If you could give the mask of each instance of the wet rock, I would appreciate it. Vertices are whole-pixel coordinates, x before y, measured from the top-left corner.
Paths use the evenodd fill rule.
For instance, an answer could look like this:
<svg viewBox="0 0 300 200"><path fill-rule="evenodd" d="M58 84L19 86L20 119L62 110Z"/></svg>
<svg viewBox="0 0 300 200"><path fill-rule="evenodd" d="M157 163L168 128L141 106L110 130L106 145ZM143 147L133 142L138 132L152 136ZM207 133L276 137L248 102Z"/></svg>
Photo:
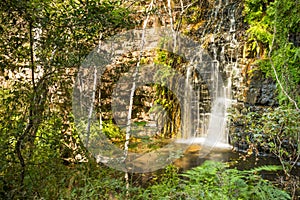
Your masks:
<svg viewBox="0 0 300 200"><path fill-rule="evenodd" d="M251 105L268 106L274 106L278 105L278 102L276 98L277 97L276 92L276 82L270 78L265 78L264 74L261 71L257 70L253 73L253 75L251 79L246 99L246 103L247 103Z"/></svg>

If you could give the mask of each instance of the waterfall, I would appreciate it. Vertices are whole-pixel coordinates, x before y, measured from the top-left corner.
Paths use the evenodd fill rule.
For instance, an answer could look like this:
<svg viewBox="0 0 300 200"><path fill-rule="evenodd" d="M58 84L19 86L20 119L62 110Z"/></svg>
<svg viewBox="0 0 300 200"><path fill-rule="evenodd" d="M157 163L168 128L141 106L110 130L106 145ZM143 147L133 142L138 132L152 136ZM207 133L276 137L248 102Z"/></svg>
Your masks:
<svg viewBox="0 0 300 200"><path fill-rule="evenodd" d="M229 38L229 43L223 45L221 48L220 58L217 61L216 43L213 37L213 46L212 44L214 63L214 71L212 74L212 78L220 78L219 60L223 62L223 66L226 77L225 84L223 85L216 85L213 92L215 93L213 99L208 128L207 133L207 137L204 143L205 146L209 146L213 147L224 148L230 147L228 144L228 131L226 117L227 119L227 110L231 104L232 100L231 92L231 88L233 72L237 67L237 63L233 61L233 57L236 57L237 52L235 48L237 46L237 42L235 38L235 32L236 28L235 19L235 4L231 4L228 15L230 18L230 27L228 32ZM226 63L226 59L224 57L225 51L225 47L227 51L230 51L230 58ZM219 26L215 29L219 34L222 20L219 22ZM217 79L214 83L219 84ZM225 3L228 4L228 1Z"/></svg>
<svg viewBox="0 0 300 200"><path fill-rule="evenodd" d="M183 111L181 134L181 138L186 139L190 138L192 133L192 125L191 120L192 122L191 109L191 90L193 89L191 86L190 75L191 77L192 66L188 65L190 66L187 66L185 83L184 88L185 94L184 94Z"/></svg>
<svg viewBox="0 0 300 200"><path fill-rule="evenodd" d="M95 133L99 130L100 134L95 134L87 141L89 149L97 159L111 167L127 172L143 172L153 171L162 167L171 162L185 151L188 146L194 143L200 143L205 150L204 153L209 152L213 147L224 148L229 148L226 123L227 110L232 102L231 87L233 80L235 85L238 74L238 44L236 32L236 13L237 3L232 0L225 1L210 1L208 8L214 7L205 13L206 22L195 34L200 41L196 41L167 29L144 29L125 32L105 42L88 56L81 69L78 86L74 91L73 105L74 115L78 121L83 122L78 128L83 133L87 133L86 129L82 130L88 122L93 123L91 127ZM146 125L136 128L132 122L138 122L142 119L148 123L146 115L139 115L139 107L147 105L137 101L138 106L134 107L134 97L136 88L145 84L152 85L162 85L168 89L159 100L171 100L170 104L162 103L159 112L165 109L163 123L157 122L154 128ZM125 141L121 149L116 146L101 132L97 117L86 117L96 109L91 109L95 98L95 87L93 74L89 70L97 63L97 77L103 77L103 81L99 78L103 86L99 91L100 98L106 98L101 106L111 105L111 110L107 109L105 114L107 119L111 115L122 131L126 129ZM151 65L147 64L148 57L152 58L154 51L158 47L162 50L184 58L171 67L163 65ZM148 153L131 151L129 143L131 137L133 142L146 140L145 145L145 151L154 147L154 151ZM128 70L118 63L121 58L128 62ZM137 57L137 65L131 67L132 63L127 60ZM154 97L149 95L144 102L154 102ZM89 138L89 134L82 134L83 139ZM156 149L156 144L165 145L161 148ZM133 51L138 52L126 57L128 53ZM100 93L102 88L107 88L105 92ZM135 108L136 116L131 114ZM149 93L155 91L151 89L145 93ZM176 133L179 138L173 138ZM153 59L149 59L150 64ZM169 135L164 135L168 131Z"/></svg>
<svg viewBox="0 0 300 200"><path fill-rule="evenodd" d="M232 89L231 91L232 80L235 74L239 74L237 61L238 49L237 51L238 42L236 39L236 19L235 15L237 4L228 1L215 1L213 10L211 10L209 19L202 30L202 37L200 42L203 44L209 40L208 52L210 52L211 60L210 64L208 64L210 77L207 84L210 84L209 90L210 100L210 111L205 111L203 107L204 103L202 102L198 102L197 109L193 106L189 95L190 85L193 85L193 81L191 75L194 69L190 68L186 68L185 98L182 130L184 135L183 140L180 140L179 143L199 143L209 148L232 148L228 143L227 112L232 102ZM190 134L188 139L187 139L186 131L195 132ZM192 114L195 109L197 110L197 116ZM201 94L201 89L198 88L197 94ZM194 120L189 120L191 118Z"/></svg>

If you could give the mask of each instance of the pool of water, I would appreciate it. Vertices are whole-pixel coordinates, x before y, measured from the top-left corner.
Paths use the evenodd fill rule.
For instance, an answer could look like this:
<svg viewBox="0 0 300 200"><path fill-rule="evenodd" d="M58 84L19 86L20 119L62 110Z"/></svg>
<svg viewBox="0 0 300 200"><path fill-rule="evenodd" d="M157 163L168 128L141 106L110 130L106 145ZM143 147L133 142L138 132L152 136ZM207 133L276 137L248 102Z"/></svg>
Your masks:
<svg viewBox="0 0 300 200"><path fill-rule="evenodd" d="M240 170L246 170L261 166L268 165L281 165L279 160L274 157L270 155L258 156L253 155L246 152L241 152L231 149L208 149L208 150L204 148L199 145L191 145L186 151L182 157L174 161L175 165L184 171L198 166L202 164L205 160L211 160L230 163L230 167L236 168ZM262 174L263 178L272 180L283 174L283 171L277 171L275 172L263 172ZM292 172L293 175L300 177L300 167L298 164Z"/></svg>

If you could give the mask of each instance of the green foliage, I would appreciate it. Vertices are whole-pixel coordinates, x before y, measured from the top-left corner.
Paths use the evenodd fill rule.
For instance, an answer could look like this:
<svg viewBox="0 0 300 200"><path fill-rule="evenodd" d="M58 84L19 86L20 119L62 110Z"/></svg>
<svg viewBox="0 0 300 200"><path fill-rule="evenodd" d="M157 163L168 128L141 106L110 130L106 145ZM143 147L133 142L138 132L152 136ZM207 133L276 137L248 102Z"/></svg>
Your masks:
<svg viewBox="0 0 300 200"><path fill-rule="evenodd" d="M281 83L290 96L300 105L300 94L299 90L300 82L300 72L299 67L300 59L299 55L300 47L298 43L289 37L293 35L299 35L300 29L299 22L300 24L300 9L299 2L291 0L283 1L277 0L273 1L263 0L246 0L244 12L245 14L245 20L250 26L248 30L249 38L250 50L262 58L259 63L263 72L275 79L275 74L269 59L272 59L277 74ZM287 97L278 86L279 94L278 98L281 104L288 104L289 102ZM272 47L272 53L271 58L267 58L267 52L271 50Z"/></svg>
<svg viewBox="0 0 300 200"><path fill-rule="evenodd" d="M175 66L177 60L172 53L162 50L157 50L156 52L157 54L154 60L154 63L159 65L163 65L164 67L159 70L157 70L154 76L155 76L154 78L159 82L161 86L165 86L173 77L175 75L175 71L173 69L172 71L172 66ZM162 92L164 92L163 90ZM180 59L179 61L180 62Z"/></svg>
<svg viewBox="0 0 300 200"><path fill-rule="evenodd" d="M158 84L154 85L156 92L156 97L155 103L161 105L167 113L167 119L173 123L164 123L164 133L167 138L171 138L178 130L179 126L177 120L180 121L180 120L176 114L180 109L178 101L174 94L169 87L173 85L177 84L178 78L174 75L180 67L186 61L181 57L170 52L164 50L158 49L156 51L156 56L154 60L155 65L156 64L164 66L155 72L154 78Z"/></svg>
<svg viewBox="0 0 300 200"><path fill-rule="evenodd" d="M60 199L108 199L113 197L119 199L126 198L126 189L125 182L120 178L116 178L112 175L122 177L123 173L111 171L102 167L100 170L97 166L86 168L84 168L88 166L83 166L77 169L73 170L70 178L69 179L69 183L68 190L61 194Z"/></svg>
<svg viewBox="0 0 300 200"><path fill-rule="evenodd" d="M161 183L154 185L147 189L143 195L143 198L148 199L223 199L278 199L290 199L290 196L285 192L276 188L269 182L261 178L257 173L263 170L268 171L275 171L281 168L274 166L264 166L262 167L244 171L240 171L236 169L229 169L226 164L212 161L207 161L200 166L190 170L182 174L182 178L176 175L171 171L167 179L163 179Z"/></svg>
<svg viewBox="0 0 300 200"><path fill-rule="evenodd" d="M108 121L103 123L103 128L102 130L105 135L110 139L124 139L125 135L125 133L121 132L120 128L112 122L112 120Z"/></svg>
<svg viewBox="0 0 300 200"><path fill-rule="evenodd" d="M167 166L167 167L163 173L161 179L158 181L153 185L145 189L143 193L143 199L171 199L172 195L172 193L176 193L178 191L179 187L180 179L178 175L178 170L175 166L171 165L169 166Z"/></svg>
<svg viewBox="0 0 300 200"><path fill-rule="evenodd" d="M78 183L70 184L70 189L68 183L76 173L83 173L78 170L69 169L70 165L78 161L75 157L79 155L86 158L78 136L74 128L74 120L71 115L71 96L76 68L80 66L82 60L99 42L101 33L104 38L130 26L135 23L129 22L129 11L116 1L104 1L100 0L80 1L75 0L65 1L32 0L26 1L11 0L0 2L0 103L0 199L63 199L68 198L67 193ZM82 180L90 180L89 176L78 178L81 188L84 184ZM79 193L73 197L76 199L83 193ZM98 185L104 186L104 182L99 181ZM87 167L83 170L93 170ZM96 185L95 180L91 183Z"/></svg>
<svg viewBox="0 0 300 200"><path fill-rule="evenodd" d="M130 18L130 14L127 7L122 6L121 1L95 0L84 1L72 0L65 1L33 0L25 1L13 0L0 2L0 67L1 83L0 97L0 199L126 199L128 192L133 199L197 199L207 197L231 195L233 199L237 196L243 197L247 194L256 199L254 191L261 196L277 198L279 193L282 199L288 196L257 176L252 175L256 170L245 173L234 170L227 170L222 164L208 163L184 174L182 179L178 174L178 169L172 166L168 167L159 182L144 190L140 188L127 188L123 179L124 174L97 164L85 151L74 128L74 120L71 115L71 93L76 69L87 54L98 44L102 32L102 39L135 24ZM183 62L180 58L175 58L165 52L161 52L158 57L158 62L169 67L174 66ZM115 138L122 137L121 131L110 122L105 122L102 129L109 138ZM268 26L260 22L261 30L252 31L254 35L262 35L257 39L265 42L270 42ZM292 66L298 62L300 51L291 45L289 56L294 63L289 69L294 73L298 73ZM161 90L162 104L171 109L170 97L167 90ZM300 22L293 18L288 27L296 33L299 29L293 24ZM294 14L298 11L290 5L282 14L288 14L291 10ZM197 21L199 17L198 13L194 13L198 9L190 9L193 14L192 21ZM164 81L172 75L162 72ZM39 76L31 77L33 73L42 72ZM39 38L34 34L41 30ZM177 117L172 115L171 120ZM264 13L265 9L260 12Z"/></svg>
<svg viewBox="0 0 300 200"><path fill-rule="evenodd" d="M283 107L279 107L273 110L271 109L265 109L263 113L255 112L249 112L245 115L240 114L236 113L232 115L231 119L234 124L243 129L240 129L240 133L233 134L232 143L238 143L244 141L247 145L258 153L262 153L271 152L278 157L281 163L286 174L290 173L292 169L294 164L298 161L300 153L299 139L300 127L299 121L300 117L300 113L295 110Z"/></svg>
<svg viewBox="0 0 300 200"><path fill-rule="evenodd" d="M144 121L139 121L141 122L134 122L134 125L138 126L142 126L142 127L146 125L148 123Z"/></svg>
<svg viewBox="0 0 300 200"><path fill-rule="evenodd" d="M245 171L239 171L235 169L226 169L226 164L210 161L206 161L203 165L196 168L187 172L185 175L189 179L185 183L189 186L184 189L190 191L191 199L197 198L198 199L273 199L271 198L280 199L289 199L289 196L284 192L278 189L277 189L268 182L264 180L258 175L256 173L263 170L270 171L275 171L281 168L274 166L266 166Z"/></svg>

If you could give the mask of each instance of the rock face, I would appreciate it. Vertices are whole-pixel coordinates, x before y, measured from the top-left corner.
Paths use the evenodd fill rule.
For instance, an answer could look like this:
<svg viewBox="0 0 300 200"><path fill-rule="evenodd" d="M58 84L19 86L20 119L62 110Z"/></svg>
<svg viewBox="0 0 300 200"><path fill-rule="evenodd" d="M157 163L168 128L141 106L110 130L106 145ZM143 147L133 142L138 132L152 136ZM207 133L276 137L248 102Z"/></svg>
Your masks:
<svg viewBox="0 0 300 200"><path fill-rule="evenodd" d="M203 44L212 57L218 61L220 65L220 72L223 73L224 82L230 81L232 90L231 89L232 99L237 100L237 102L246 106L274 106L278 105L276 98L276 82L269 78L266 78L262 72L258 70L258 66L252 63L257 59L253 57L251 51L247 45L247 33L246 35L247 25L244 21L243 14L243 1L223 1L207 2L203 11L202 18L198 21L202 21L202 25L196 29L190 31L191 36ZM297 43L297 36L293 35L290 39Z"/></svg>
<svg viewBox="0 0 300 200"><path fill-rule="evenodd" d="M187 22L182 24L182 30L191 38L199 42L208 53L212 60L217 63L218 69L225 86L223 87L229 94L229 98L234 100L233 107L241 113L245 108L252 107L265 107L278 105L276 98L276 85L274 81L264 76L262 72L259 71L254 63L255 59L252 54L247 45L247 36L246 31L248 27L244 22L243 13L243 1L239 0L224 0L222 1L202 1L201 5L197 5L195 9L198 13L195 20L191 23ZM182 111L172 94L164 90L153 85L148 85L137 88L135 94L132 118L136 121L148 121L148 124L155 124L152 119L149 112L156 98L165 99L172 102L168 112L168 119L171 121L162 128L164 133L178 131L180 124L180 113ZM118 63L111 66L103 75L102 80L100 100L99 99L103 119L107 120L113 117L111 114L111 95L116 86L116 82L130 70L135 66L138 56L130 55L126 55ZM211 108L209 95L213 91L209 91L205 83L201 83L199 87L203 88L200 93L202 106L198 110L204 116L209 113ZM173 67L185 76L188 70L178 63ZM153 58L150 54L145 56L149 62L153 62ZM170 24L167 17L163 24L168 27ZM295 43L299 38L295 36L291 38ZM131 89L124 82L124 90ZM197 78L201 77L200 73Z"/></svg>
<svg viewBox="0 0 300 200"><path fill-rule="evenodd" d="M245 103L250 106L256 106L254 105L265 106L277 106L278 104L277 100L276 99L276 82L273 80L269 78L264 78L264 75L259 71L254 71L253 76L250 80L250 84L247 89L249 89L248 90Z"/></svg>
<svg viewBox="0 0 300 200"><path fill-rule="evenodd" d="M110 66L106 67L106 70L103 74L101 78L101 84L97 87L99 87L100 95L96 95L99 99L97 100L98 104L97 106L101 109L102 120L108 120L113 118L112 113L112 98L119 105L117 109L114 113L118 119L122 119L120 120L119 125L126 125L126 119L127 108L126 106L129 101L129 92L132 86L132 75L128 73L133 70L136 65L137 61L137 55L128 54L124 56ZM149 114L147 114L154 102L156 91L153 84L138 86L135 91L134 100L133 98L134 105L133 109L132 118L138 120L149 120ZM122 107L122 99L126 103ZM113 94L118 97L113 98ZM117 94L113 92L119 92Z"/></svg>
<svg viewBox="0 0 300 200"><path fill-rule="evenodd" d="M225 85L230 89L231 99L235 101L232 105L233 114L237 113L245 117L249 111L260 113L264 113L268 107L274 107L278 105L276 90L276 82L270 78L266 78L264 74L260 71L255 63L256 59L247 43L247 35L246 31L248 27L244 22L243 11L243 1L234 1L228 0L226 1L204 1L203 7L199 18L199 23L191 28L189 32L190 36L201 43L209 53L211 57L219 63L219 71L222 75ZM237 137L240 138L234 141L240 141L233 145L240 149L247 150L249 147L244 140L248 137L252 138L251 133L246 133L242 130L249 124L245 124L237 118L234 122L229 123L229 138ZM295 35L291 35L290 40L297 45L299 38Z"/></svg>

